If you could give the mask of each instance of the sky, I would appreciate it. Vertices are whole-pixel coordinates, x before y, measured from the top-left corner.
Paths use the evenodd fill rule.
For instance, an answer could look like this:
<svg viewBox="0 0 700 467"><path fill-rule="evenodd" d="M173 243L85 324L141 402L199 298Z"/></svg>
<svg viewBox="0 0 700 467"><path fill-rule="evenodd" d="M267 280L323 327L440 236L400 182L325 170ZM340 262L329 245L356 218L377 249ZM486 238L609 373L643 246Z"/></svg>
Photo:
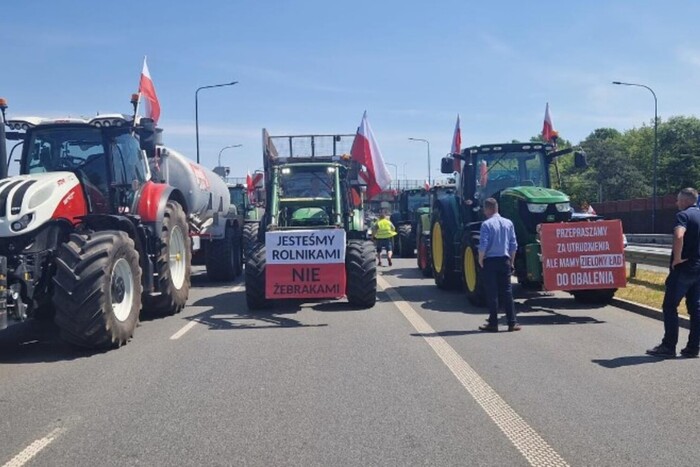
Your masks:
<svg viewBox="0 0 700 467"><path fill-rule="evenodd" d="M223 146L243 145L222 151L222 164L231 167L231 176L241 176L262 166L261 130L266 127L272 135L292 134L355 133L365 109L376 138L392 175L410 179L427 179L427 144L407 140L411 137L430 140L432 179L439 177L440 158L449 152L456 116L460 114L463 146L528 139L541 131L547 101L559 136L577 143L598 127L610 127L622 130L653 122L654 98L646 89L611 85L614 80L645 84L657 92L659 116L697 115L700 104L700 1L508 1L436 0L428 2L386 1L321 1L163 0L106 2L23 0L3 3L0 26L4 62L0 70L0 95L9 101L8 118L26 115L57 116L91 116L99 112L130 112L129 97L137 88L143 59L146 55L162 109L160 123L166 144L195 159L195 90L201 86L238 81L236 85L199 92L199 129L201 163L212 169Z"/></svg>

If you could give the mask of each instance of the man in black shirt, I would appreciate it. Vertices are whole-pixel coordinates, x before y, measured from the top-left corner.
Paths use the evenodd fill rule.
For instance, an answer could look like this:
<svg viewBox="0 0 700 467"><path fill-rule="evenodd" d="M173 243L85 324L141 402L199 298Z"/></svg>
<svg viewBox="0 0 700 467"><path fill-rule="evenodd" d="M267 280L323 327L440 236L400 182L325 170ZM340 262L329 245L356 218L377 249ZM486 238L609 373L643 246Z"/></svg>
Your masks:
<svg viewBox="0 0 700 467"><path fill-rule="evenodd" d="M679 332L678 307L681 301L685 296L690 322L690 332L687 346L680 351L682 356L692 358L698 357L700 342L700 210L698 206L698 192L692 188L684 188L677 196L677 206L680 210L677 214L673 234L673 244L670 269L666 282L665 294L663 303L664 325L665 333L661 344L654 348L647 351L648 354L666 358L675 358Z"/></svg>

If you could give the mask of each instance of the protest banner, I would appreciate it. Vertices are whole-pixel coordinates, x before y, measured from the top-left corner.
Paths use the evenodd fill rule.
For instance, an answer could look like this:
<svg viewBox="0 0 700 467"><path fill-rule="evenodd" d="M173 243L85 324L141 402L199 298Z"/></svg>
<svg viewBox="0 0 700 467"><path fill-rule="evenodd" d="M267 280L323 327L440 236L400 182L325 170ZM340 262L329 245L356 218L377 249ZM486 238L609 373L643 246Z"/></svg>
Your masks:
<svg viewBox="0 0 700 467"><path fill-rule="evenodd" d="M338 298L344 296L346 287L345 256L346 237L343 229L324 229L322 230L295 230L266 232L266 299L303 299Z"/></svg>
<svg viewBox="0 0 700 467"><path fill-rule="evenodd" d="M622 225L619 220L608 220L591 222L542 224L540 232L544 286L545 290L578 290L611 289L626 287L626 268L625 264Z"/></svg>

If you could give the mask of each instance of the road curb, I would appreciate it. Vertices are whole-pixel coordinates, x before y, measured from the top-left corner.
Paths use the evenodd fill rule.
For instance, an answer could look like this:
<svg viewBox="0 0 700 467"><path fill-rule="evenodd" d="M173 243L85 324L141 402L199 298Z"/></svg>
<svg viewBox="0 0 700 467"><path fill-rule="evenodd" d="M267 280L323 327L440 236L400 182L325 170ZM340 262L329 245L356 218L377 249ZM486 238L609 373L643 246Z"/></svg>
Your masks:
<svg viewBox="0 0 700 467"><path fill-rule="evenodd" d="M663 321L663 314L662 310L651 307L620 298L613 298L612 305L625 310L658 320ZM680 326L686 329L689 329L689 319L685 316L679 314L679 322Z"/></svg>

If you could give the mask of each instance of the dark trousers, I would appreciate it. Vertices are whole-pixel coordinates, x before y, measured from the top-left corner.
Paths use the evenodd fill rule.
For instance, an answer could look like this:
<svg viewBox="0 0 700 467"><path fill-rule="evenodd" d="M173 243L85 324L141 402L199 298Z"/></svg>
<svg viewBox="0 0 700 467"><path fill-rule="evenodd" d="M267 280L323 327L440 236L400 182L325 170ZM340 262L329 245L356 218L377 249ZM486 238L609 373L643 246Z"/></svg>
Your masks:
<svg viewBox="0 0 700 467"><path fill-rule="evenodd" d="M508 326L516 324L516 318L512 290L510 257L497 257L495 258L485 258L483 270L484 288L486 295L486 299L489 310L489 317L488 322L492 325L497 325L498 317L499 305L503 308L506 314Z"/></svg>
<svg viewBox="0 0 700 467"><path fill-rule="evenodd" d="M679 328L678 307L681 301L685 296L688 313L690 317L690 331L688 343L688 348L697 350L700 345L700 274L683 271L677 267L670 272L665 283L665 293L663 303L664 326L665 332L662 343L669 347L675 348L678 342Z"/></svg>

